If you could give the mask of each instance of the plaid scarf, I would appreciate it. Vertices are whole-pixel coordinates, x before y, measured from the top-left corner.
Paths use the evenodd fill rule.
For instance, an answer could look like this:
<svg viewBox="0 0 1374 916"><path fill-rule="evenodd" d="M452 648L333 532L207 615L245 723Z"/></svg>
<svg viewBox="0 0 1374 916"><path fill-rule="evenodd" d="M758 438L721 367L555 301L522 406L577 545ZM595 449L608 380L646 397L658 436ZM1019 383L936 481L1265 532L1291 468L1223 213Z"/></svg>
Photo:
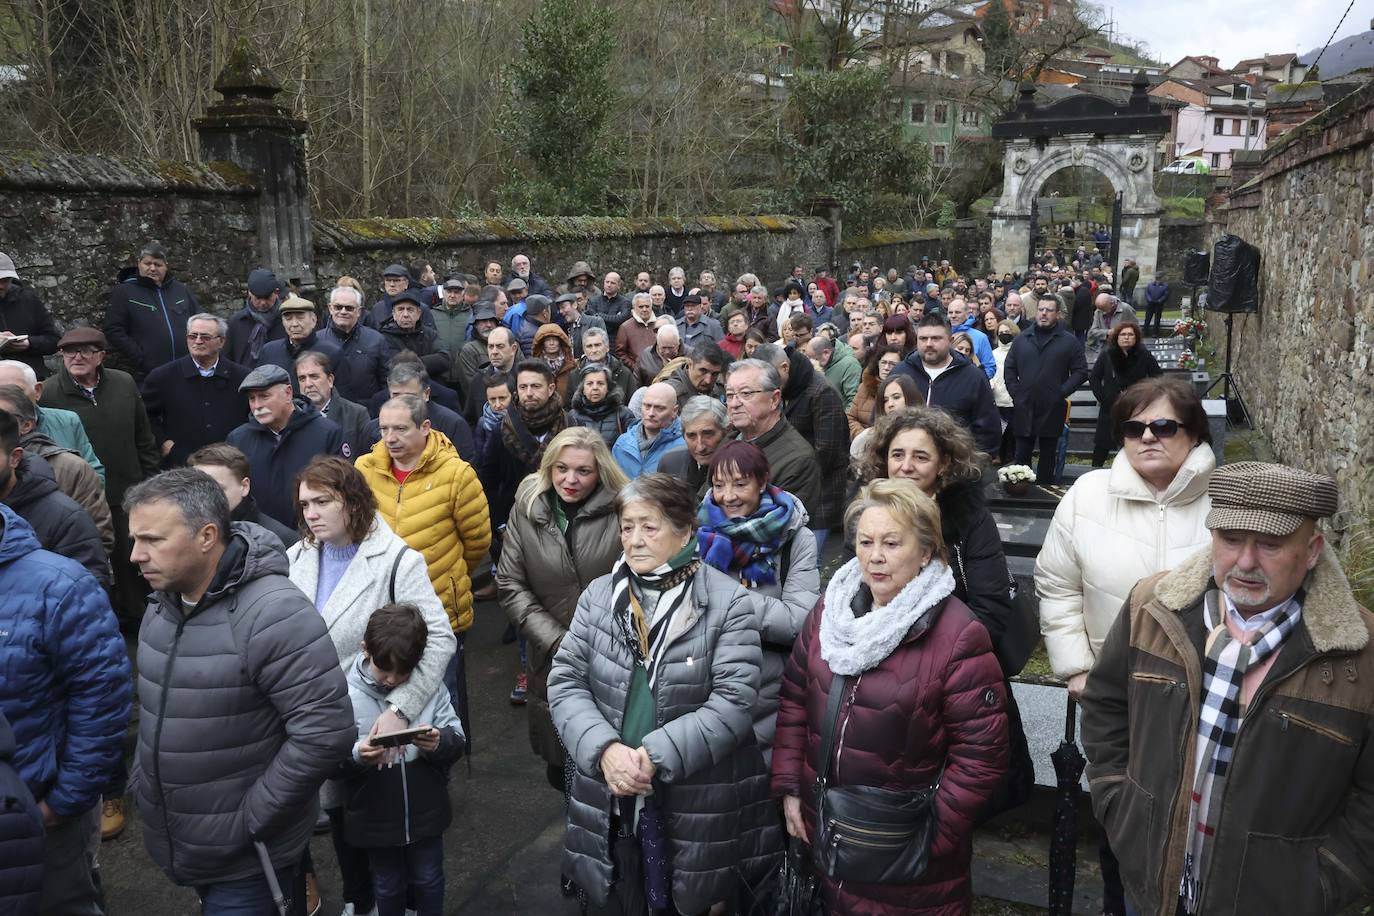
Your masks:
<svg viewBox="0 0 1374 916"><path fill-rule="evenodd" d="M1188 912L1195 913L1201 897L1201 882L1206 873L1209 858L1221 812L1225 786L1238 729L1244 715L1240 700L1243 678L1250 665L1257 664L1279 650L1301 619L1302 590L1257 629L1250 631L1248 644L1235 639L1226 625L1226 611L1218 589L1208 590L1204 602L1204 623L1208 630L1204 663L1204 693L1199 718L1194 779L1189 819L1192 825L1180 891Z"/></svg>
<svg viewBox="0 0 1374 916"><path fill-rule="evenodd" d="M708 491L698 514L698 539L702 560L725 573L737 572L741 582L748 587L773 584L777 581L781 543L795 515L795 498L776 486L768 485L762 494L758 509L751 516L731 520L716 504L712 493Z"/></svg>

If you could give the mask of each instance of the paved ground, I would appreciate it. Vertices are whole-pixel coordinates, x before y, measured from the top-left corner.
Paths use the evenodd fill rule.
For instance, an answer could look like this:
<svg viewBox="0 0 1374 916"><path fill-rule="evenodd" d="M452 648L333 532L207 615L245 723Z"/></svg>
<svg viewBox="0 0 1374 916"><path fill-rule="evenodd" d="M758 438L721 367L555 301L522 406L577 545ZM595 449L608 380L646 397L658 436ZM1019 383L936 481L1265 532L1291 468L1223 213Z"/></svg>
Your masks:
<svg viewBox="0 0 1374 916"><path fill-rule="evenodd" d="M528 750L526 712L507 702L516 667L515 647L499 643L505 621L494 603L481 603L467 645L476 748L470 775L462 763L454 769L451 792L455 822L446 836L447 913L453 916L576 916L577 907L558 894L559 853L562 840L562 800L545 781L543 763ZM980 896L974 911L979 916L1004 916L1036 912L1045 899L1046 837L1031 825L1049 823L1047 794L1021 819L986 827L976 839L975 887ZM132 810L124 835L102 846L101 869L112 916L191 916L199 911L194 893L174 886L151 863L143 849L139 820ZM1039 759L1047 752L1063 722L1062 690L1053 695L1047 687L1027 691L1023 685L1017 687L1029 727L1043 736L1032 745ZM316 837L312 850L325 899L324 916L335 916L340 910L339 879L328 837ZM1080 893L1075 912L1092 913L1098 886L1090 841L1086 837L1080 850ZM1040 782L1053 780L1047 760L1036 759ZM834 538L824 564L832 570L840 559Z"/></svg>

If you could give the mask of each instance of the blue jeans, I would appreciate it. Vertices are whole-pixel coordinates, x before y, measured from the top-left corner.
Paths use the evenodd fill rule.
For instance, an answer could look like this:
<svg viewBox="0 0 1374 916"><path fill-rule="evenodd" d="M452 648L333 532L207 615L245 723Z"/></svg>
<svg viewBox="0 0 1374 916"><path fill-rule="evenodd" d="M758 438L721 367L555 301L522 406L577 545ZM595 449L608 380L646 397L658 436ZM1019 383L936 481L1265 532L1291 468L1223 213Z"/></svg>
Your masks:
<svg viewBox="0 0 1374 916"><path fill-rule="evenodd" d="M202 916L277 916L278 912L266 880L262 875L197 887L202 904ZM289 905L288 912L294 916L303 916L305 897L304 874L298 864L276 869L277 879Z"/></svg>
<svg viewBox="0 0 1374 916"><path fill-rule="evenodd" d="M810 528L815 538L816 548L818 558L823 553L826 542L830 533L828 529L822 529Z"/></svg>
<svg viewBox="0 0 1374 916"><path fill-rule="evenodd" d="M417 841L407 846L368 849L368 853L373 875L374 889L378 916L403 916L407 906L407 885L413 890L412 908L421 916L443 916L444 886L442 836Z"/></svg>

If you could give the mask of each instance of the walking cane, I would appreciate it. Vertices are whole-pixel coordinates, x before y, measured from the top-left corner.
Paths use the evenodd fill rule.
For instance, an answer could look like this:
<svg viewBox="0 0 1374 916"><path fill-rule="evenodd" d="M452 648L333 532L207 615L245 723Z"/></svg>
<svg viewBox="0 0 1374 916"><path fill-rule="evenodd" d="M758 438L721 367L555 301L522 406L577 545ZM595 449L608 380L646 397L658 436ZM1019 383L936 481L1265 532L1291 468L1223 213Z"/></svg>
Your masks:
<svg viewBox="0 0 1374 916"><path fill-rule="evenodd" d="M254 845L265 877L279 916L289 916L289 907L273 867L265 843L255 841Z"/></svg>

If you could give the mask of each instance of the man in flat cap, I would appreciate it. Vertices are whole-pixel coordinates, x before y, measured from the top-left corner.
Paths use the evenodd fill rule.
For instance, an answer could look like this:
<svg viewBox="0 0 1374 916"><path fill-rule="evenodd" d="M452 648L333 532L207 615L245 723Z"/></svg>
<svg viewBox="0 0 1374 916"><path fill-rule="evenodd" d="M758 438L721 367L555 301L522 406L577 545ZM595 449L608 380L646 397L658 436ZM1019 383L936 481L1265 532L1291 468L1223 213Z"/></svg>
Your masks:
<svg viewBox="0 0 1374 916"><path fill-rule="evenodd" d="M281 282L272 271L264 268L256 268L249 273L246 284L247 290L243 307L229 318L225 354L230 361L250 368L258 364L263 347L269 342L284 338L285 331L278 306L286 294Z"/></svg>
<svg viewBox="0 0 1374 916"><path fill-rule="evenodd" d="M146 587L130 563L127 519L122 508L125 490L158 472L162 456L138 386L128 373L103 365L110 346L101 329L79 325L68 330L57 343L63 365L59 372L44 385L39 402L44 409L57 408L77 414L94 450L105 468L106 490L115 530L115 548L111 558L115 582L115 609L126 623L138 621L146 606Z"/></svg>
<svg viewBox="0 0 1374 916"><path fill-rule="evenodd" d="M1334 914L1374 888L1374 654L1370 638L1374 617L1357 603L1337 559L1317 525L1337 509L1336 484L1331 478L1278 465L1247 462L1218 468L1209 485L1212 545L1178 567L1137 583L1103 647L1083 693L1083 737L1094 809L1119 860L1130 909L1151 916L1230 913Z"/></svg>
<svg viewBox="0 0 1374 916"><path fill-rule="evenodd" d="M370 307L366 322L369 327L380 328L391 318L393 303L397 297L408 290L414 289L416 295L416 302L420 304L422 313L422 322L427 326L433 328L435 323L422 285L414 280L410 271L405 265L394 263L384 269L382 275L382 297Z"/></svg>
<svg viewBox="0 0 1374 916"><path fill-rule="evenodd" d="M289 527L296 526L295 495L292 484L296 475L316 456L341 456L350 460L356 457L346 443L340 426L322 415L308 399L293 396L292 379L286 370L274 364L264 364L251 371L239 387L247 396L251 418L231 432L226 441L244 453L249 461L251 489L262 511Z"/></svg>

